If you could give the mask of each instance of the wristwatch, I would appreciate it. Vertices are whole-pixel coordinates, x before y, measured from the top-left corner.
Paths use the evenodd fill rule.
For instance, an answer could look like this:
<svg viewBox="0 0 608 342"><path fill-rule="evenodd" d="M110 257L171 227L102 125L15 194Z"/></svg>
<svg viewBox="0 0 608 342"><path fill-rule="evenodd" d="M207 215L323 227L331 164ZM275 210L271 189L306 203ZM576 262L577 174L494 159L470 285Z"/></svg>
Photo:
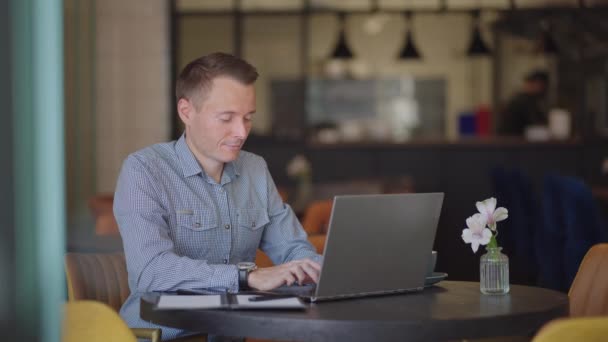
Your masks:
<svg viewBox="0 0 608 342"><path fill-rule="evenodd" d="M248 282L248 277L251 272L257 269L257 265L253 262L239 262L238 264L237 262L238 273L238 277L239 289L240 291L249 289Z"/></svg>

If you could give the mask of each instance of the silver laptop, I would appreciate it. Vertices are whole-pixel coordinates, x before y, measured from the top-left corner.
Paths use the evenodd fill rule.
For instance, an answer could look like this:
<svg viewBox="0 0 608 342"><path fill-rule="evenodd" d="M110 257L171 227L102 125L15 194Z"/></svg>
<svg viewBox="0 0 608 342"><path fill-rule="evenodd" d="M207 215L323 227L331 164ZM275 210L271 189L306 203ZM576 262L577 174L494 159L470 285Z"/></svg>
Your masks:
<svg viewBox="0 0 608 342"><path fill-rule="evenodd" d="M292 287L278 288L275 292L284 294L289 293L314 302L318 301L423 290L427 266L431 253L444 197L444 193L416 193L409 194L335 196L334 200L324 252L324 259L319 281L316 286Z"/></svg>

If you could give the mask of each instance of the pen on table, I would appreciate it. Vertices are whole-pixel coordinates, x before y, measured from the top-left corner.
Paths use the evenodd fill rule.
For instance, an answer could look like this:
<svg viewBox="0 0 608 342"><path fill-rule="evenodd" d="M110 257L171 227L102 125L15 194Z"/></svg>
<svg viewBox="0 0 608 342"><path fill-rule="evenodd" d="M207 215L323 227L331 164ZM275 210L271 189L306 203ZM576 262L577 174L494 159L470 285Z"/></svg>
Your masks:
<svg viewBox="0 0 608 342"><path fill-rule="evenodd" d="M194 291L183 289L179 289L175 292L179 295L201 295L202 293Z"/></svg>
<svg viewBox="0 0 608 342"><path fill-rule="evenodd" d="M279 299L294 298L298 298L291 295L260 295L262 296L250 297L249 300L250 302L254 302L269 301Z"/></svg>

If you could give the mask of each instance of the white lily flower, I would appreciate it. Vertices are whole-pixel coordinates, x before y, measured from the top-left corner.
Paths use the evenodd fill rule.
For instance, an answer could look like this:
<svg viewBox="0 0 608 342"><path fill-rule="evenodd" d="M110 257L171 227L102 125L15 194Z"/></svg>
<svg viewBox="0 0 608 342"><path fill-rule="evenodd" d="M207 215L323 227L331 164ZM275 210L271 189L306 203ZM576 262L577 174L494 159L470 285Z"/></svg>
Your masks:
<svg viewBox="0 0 608 342"><path fill-rule="evenodd" d="M466 219L466 223L468 228L463 230L462 234L462 238L465 243L470 243L473 251L476 252L480 245L486 245L489 243L492 236L492 232L486 226L486 218L482 214L478 213Z"/></svg>
<svg viewBox="0 0 608 342"><path fill-rule="evenodd" d="M505 220L508 216L508 210L503 207L496 208L496 198L492 197L480 202L476 202L476 207L481 215L483 215L484 219L488 226L492 231L496 231L496 223Z"/></svg>

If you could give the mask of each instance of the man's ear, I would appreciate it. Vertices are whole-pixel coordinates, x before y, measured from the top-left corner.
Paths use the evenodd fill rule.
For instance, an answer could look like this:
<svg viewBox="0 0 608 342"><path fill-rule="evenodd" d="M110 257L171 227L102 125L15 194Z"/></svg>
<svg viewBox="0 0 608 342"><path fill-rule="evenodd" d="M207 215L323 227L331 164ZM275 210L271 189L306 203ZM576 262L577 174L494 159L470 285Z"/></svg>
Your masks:
<svg viewBox="0 0 608 342"><path fill-rule="evenodd" d="M180 98L177 104L177 108L178 114L180 118L186 126L192 119L192 117L195 113L195 110L193 104L189 100L184 98Z"/></svg>

